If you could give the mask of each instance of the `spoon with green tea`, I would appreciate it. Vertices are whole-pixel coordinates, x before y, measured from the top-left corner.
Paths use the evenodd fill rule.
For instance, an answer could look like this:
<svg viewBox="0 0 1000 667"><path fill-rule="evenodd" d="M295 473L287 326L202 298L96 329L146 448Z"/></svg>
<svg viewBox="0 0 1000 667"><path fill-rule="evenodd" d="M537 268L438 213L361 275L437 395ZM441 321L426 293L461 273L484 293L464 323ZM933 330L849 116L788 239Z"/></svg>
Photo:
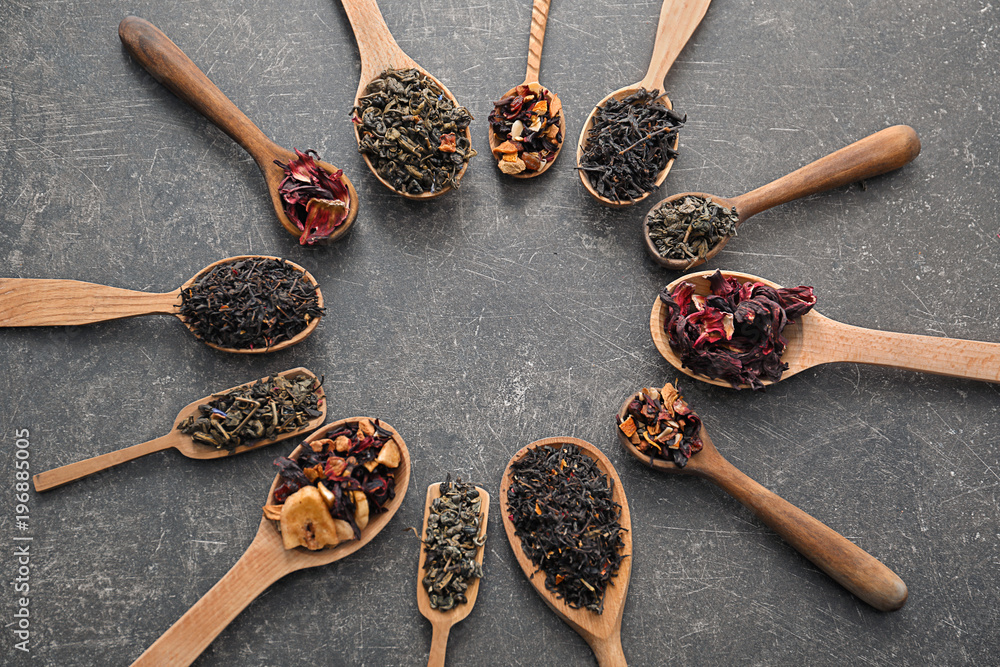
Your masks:
<svg viewBox="0 0 1000 667"><path fill-rule="evenodd" d="M740 226L753 216L781 204L887 173L903 166L911 161L919 154L921 146L915 131L910 126L896 125L882 130L832 153L768 184L737 197L725 198L698 192L681 193L664 199L652 208L643 222L643 235L647 249L654 260L661 265L675 271L685 271L715 257L732 237ZM683 239L667 245L669 256L662 254L650 232L650 227L659 210L690 197L688 204L699 204L692 213L676 217L691 220ZM719 207L733 210L739 216L732 226L732 234L721 233L719 239L712 247L708 247L708 236L695 232L691 235L696 223L703 225L714 207L701 203L707 200Z"/></svg>
<svg viewBox="0 0 1000 667"><path fill-rule="evenodd" d="M662 437L670 427L670 420L664 426L657 417L655 424L663 443L656 443L646 431L640 436L635 424L635 416L629 414L629 407L635 400L651 399L665 407L684 402L670 383L661 390L643 389L629 397L619 409L617 434L622 445L631 455L649 467L668 473L694 475L714 483L746 507L794 548L857 597L881 611L893 611L903 607L909 593L905 583L885 565L837 532L756 482L740 471L718 452L702 423L699 430L702 449L690 455L683 466L661 457L660 451L666 452L680 444L680 438ZM657 453L653 456L638 449L636 442L648 444L647 450ZM673 418L684 420L686 416L671 414ZM674 427L682 437L684 428ZM627 435L625 425L632 434Z"/></svg>
<svg viewBox="0 0 1000 667"><path fill-rule="evenodd" d="M303 386L315 397L315 407L294 406L294 398L287 388L279 390L278 398L270 410L260 405L249 409L254 400L244 397L240 399L248 408L246 415L236 426L219 426L212 432L220 435L206 436L198 432L188 435L181 430L187 422L206 415L205 407L221 396L247 389L258 383L269 383L270 377L239 385L197 400L182 408L178 414L169 433L153 440L63 466L37 474L33 478L35 490L41 493L117 465L152 453L174 448L186 457L196 459L217 459L239 454L307 433L319 427L326 418L327 406L324 392L315 375L309 370L300 367L274 375L275 387ZM247 426L256 427L251 421L256 416L259 422L260 436L247 435ZM231 448L223 447L222 435L230 437L232 442L246 443ZM209 409L210 419L220 424L226 415L215 416L221 411ZM288 415L283 411L286 405L293 409L293 415ZM282 411L279 416L276 404L282 402ZM294 419L294 423L285 423Z"/></svg>
<svg viewBox="0 0 1000 667"><path fill-rule="evenodd" d="M298 264L276 257L257 255L243 255L220 260L207 266L177 289L167 293L150 293L73 280L0 278L0 327L73 326L152 314L174 315L197 337L208 346L221 351L245 354L258 354L286 349L304 340L315 331L322 316L304 317L298 324L303 328L289 338L273 344L263 341L258 346L239 348L223 346L207 341L197 327L182 314L184 294L220 266L258 260L275 260L301 273L301 280L313 288L318 309L323 309L323 297L315 278Z"/></svg>
<svg viewBox="0 0 1000 667"><path fill-rule="evenodd" d="M349 178L333 165L317 160L313 163L327 175L319 188L313 187L304 208L285 201L280 191L286 178L285 169L277 163L296 166L292 179L300 192L309 180L306 174L310 166L302 163L299 155L274 143L244 114L221 91L167 36L151 23L138 17L128 16L119 24L119 37L127 50L154 78L233 139L253 157L265 179L276 216L284 228L304 245L326 244L340 239L347 234L358 214L358 196ZM301 219L301 226L288 217L289 208Z"/></svg>
<svg viewBox="0 0 1000 667"><path fill-rule="evenodd" d="M394 429L384 422L379 422L380 428L391 433L391 441L398 450L399 458L394 469L394 497L385 504L382 512L370 515L368 522L360 531L360 538L341 541L335 545L311 551L304 546L288 548L279 527L286 525L279 519L268 518L268 510L276 506L275 494L282 482L280 474L272 482L265 505L265 513L260 522L256 535L244 554L224 576L134 662L133 667L189 666L236 617L245 608L271 585L286 575L299 570L331 564L352 554L371 542L387 525L403 502L410 477L410 456L404 441ZM348 425L355 426L364 419L370 423L375 420L364 417L354 417L330 423L311 435L288 456L294 459L306 448Z"/></svg>
<svg viewBox="0 0 1000 667"><path fill-rule="evenodd" d="M1000 382L1000 343L995 343L872 330L841 323L824 316L813 308L796 322L787 324L782 334L787 343L780 360L789 366L781 375L782 380L815 366L828 363L848 362L874 365L990 382ZM672 346L665 330L668 309L658 297L650 314L650 330L656 348L669 363L686 375L717 386L732 387L728 382L693 372L685 366ZM695 295L710 295L709 277L716 271L703 271L686 275L670 283L665 289L672 292L683 282L693 283ZM723 270L721 275L733 278L741 283L761 283L779 290L781 286L754 275ZM764 385L773 384L774 380L762 379Z"/></svg>

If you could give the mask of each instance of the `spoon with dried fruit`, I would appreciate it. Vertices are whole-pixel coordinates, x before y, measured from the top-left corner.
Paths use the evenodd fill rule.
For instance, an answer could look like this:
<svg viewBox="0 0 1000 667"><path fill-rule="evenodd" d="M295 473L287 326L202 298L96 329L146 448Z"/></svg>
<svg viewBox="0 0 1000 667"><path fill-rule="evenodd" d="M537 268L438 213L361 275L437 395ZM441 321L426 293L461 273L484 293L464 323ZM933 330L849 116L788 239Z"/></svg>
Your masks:
<svg viewBox="0 0 1000 667"><path fill-rule="evenodd" d="M189 665L246 606L277 580L294 571L329 564L347 556L369 543L388 523L402 503L410 478L410 457L404 441L391 426L374 418L354 417L333 422L310 436L286 458L277 459L280 471L271 486L257 534L245 552L229 572L132 664L146 666Z"/></svg>
<svg viewBox="0 0 1000 667"><path fill-rule="evenodd" d="M816 301L811 287L785 288L757 276L729 271L704 271L685 275L666 286L652 307L649 329L658 352L673 366L690 377L719 386L759 389L818 365L837 362L853 362L1000 383L1000 343L985 342L880 331L844 324L826 317L811 308ZM725 295L714 305L704 300L713 293ZM677 316L668 324L669 309L677 308ZM676 305L667 307L667 297ZM725 311L717 307L726 301Z"/></svg>
<svg viewBox="0 0 1000 667"><path fill-rule="evenodd" d="M246 452L307 433L319 427L326 418L327 404L319 379L306 368L295 368L281 373L224 390L190 403L179 412L169 433L150 441L43 472L32 477L36 491L43 492L130 460L156 452L174 448L190 459L216 459Z"/></svg>
<svg viewBox="0 0 1000 667"><path fill-rule="evenodd" d="M539 83L541 55L551 0L534 0L526 76L524 82L506 92L494 105L494 109L489 117L488 141L499 168L504 173L519 178L532 178L548 170L560 152L565 139L565 118L559 97Z"/></svg>
<svg viewBox="0 0 1000 667"><path fill-rule="evenodd" d="M706 13L711 0L664 0L661 7L651 61L645 77L638 82L616 90L601 100L591 112L581 130L577 150L577 168L584 189L601 203L613 207L624 207L646 199L654 189L663 183L673 163L679 141L676 130L684 120L672 111L673 107L666 94L660 95L666 75ZM591 132L602 109L606 109L611 100L626 102L634 108L650 108L658 103L664 107L655 116L651 114L649 122L657 124L657 129L641 128L645 135L631 145L618 147L609 142L607 146L591 145L596 141ZM656 134L674 138L659 150L652 150L647 156L649 160L641 160L643 171L629 174L620 173L620 156L647 144ZM639 177L650 182L642 184L636 192L626 192L633 177ZM642 91L651 92L651 96L644 95ZM596 185L590 181L593 174Z"/></svg>
<svg viewBox="0 0 1000 667"><path fill-rule="evenodd" d="M402 51L392 36L375 0L341 0L357 41L361 62L361 75L352 118L360 152L371 171L384 186L408 199L423 200L437 197L457 187L476 151L471 148L471 135L468 128L472 116L446 87ZM414 107L414 99L421 100Z"/></svg>
<svg viewBox="0 0 1000 667"><path fill-rule="evenodd" d="M126 49L154 78L233 139L253 157L266 181L277 218L284 228L304 245L326 244L343 238L354 223L358 209L357 193L349 178L337 167L314 158L315 151L292 152L274 143L244 114L207 77L163 32L146 20L132 16L122 20L119 26L119 36Z"/></svg>
<svg viewBox="0 0 1000 667"><path fill-rule="evenodd" d="M626 450L647 466L670 473L687 474L704 478L717 485L750 510L795 549L856 596L880 611L893 611L903 607L909 593L905 583L881 562L835 531L746 476L721 455L712 442L698 415L691 410L672 384L667 383L661 390L650 388L642 389L624 402L616 418L619 439Z"/></svg>
<svg viewBox="0 0 1000 667"><path fill-rule="evenodd" d="M531 442L512 457L503 474L499 499L502 522L513 552L526 577L547 606L588 642L601 667L624 666L626 662L621 643L621 626L633 557L629 506L620 478L608 458L591 443L573 437L553 437ZM586 581L580 567L592 571L591 582ZM531 530L521 530L529 522Z"/></svg>
<svg viewBox="0 0 1000 667"><path fill-rule="evenodd" d="M662 200L650 210L643 222L643 234L647 250L656 262L672 270L685 271L715 257L735 234L737 229L752 216L781 204L880 175L899 168L910 162L919 154L921 146L915 131L910 126L898 125L881 130L753 191L731 198L696 192L681 193Z"/></svg>
<svg viewBox="0 0 1000 667"><path fill-rule="evenodd" d="M244 354L259 354L281 350L300 343L315 331L323 314L323 297L315 278L301 266L282 258L258 255L243 255L220 260L207 266L177 289L166 293L149 293L72 280L0 278L0 327L73 326L152 314L174 315L202 342L216 350ZM238 312L259 321L268 320L272 325L240 332ZM270 300L259 299L253 290L262 285L270 296ZM224 286L230 287L235 297L206 296L228 294ZM275 309L280 306L286 307L280 313ZM245 285L254 289L242 290Z"/></svg>
<svg viewBox="0 0 1000 667"><path fill-rule="evenodd" d="M431 623L433 630L432 642L428 663L429 667L444 667L449 630L470 614L478 596L489 512L490 496L484 489L458 480L429 485L427 492L422 533L422 546L419 560L417 592L418 609ZM454 535L448 534L456 528L461 529Z"/></svg>

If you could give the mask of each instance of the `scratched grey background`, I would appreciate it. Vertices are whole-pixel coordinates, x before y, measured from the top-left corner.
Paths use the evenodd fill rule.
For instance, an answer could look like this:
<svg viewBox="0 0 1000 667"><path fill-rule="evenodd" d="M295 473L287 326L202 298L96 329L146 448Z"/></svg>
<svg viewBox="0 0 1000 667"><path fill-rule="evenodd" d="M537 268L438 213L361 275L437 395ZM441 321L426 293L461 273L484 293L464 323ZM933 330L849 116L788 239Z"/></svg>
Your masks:
<svg viewBox="0 0 1000 667"><path fill-rule="evenodd" d="M8 329L0 332L0 550L3 554L0 662L13 665L128 665L227 572L252 540L280 446L217 462L192 461L173 451L152 455L45 494L32 494L29 532L14 526L14 431L30 428L32 473L163 435L180 408L201 395L301 364L326 377L331 418L361 414L383 417L402 433L414 457L410 493L394 522L363 551L333 566L288 576L247 607L197 661L203 665L421 665L432 635L415 604L417 541L406 529L421 522L423 489L452 472L497 492L502 469L515 450L538 438L567 433L603 448L622 476L633 517L635 557L621 640L632 665L996 664L1000 567L1000 392L996 385L853 365L820 366L758 394L681 382L724 455L747 474L836 529L893 568L909 584L910 600L898 613L877 613L820 572L722 491L699 479L656 475L619 451L611 416L631 390L676 376L651 345L647 315L660 286L677 277L647 259L637 230L648 206L612 211L592 202L577 180L569 150L544 177L527 182L502 179L486 154L486 119L492 100L523 79L530 14L529 0L384 0L382 13L402 48L447 84L475 115L476 157L459 190L427 204L403 201L378 185L357 154L348 117L361 68L353 34L338 2L25 2L0 0L0 260L4 277L72 278L145 291L170 291L210 262L244 252L278 254L305 265L321 282L329 309L315 336L296 348L263 357L228 356L201 345L172 317L146 317L68 329ZM921 156L897 173L777 208L754 219L710 266L746 271L783 283L814 285L821 313L858 326L1000 342L998 182L998 7L985 0L895 1L716 0L666 79L674 105L689 115L679 158L659 196L690 189L738 195L891 124L910 123L924 142ZM302 249L276 223L255 163L236 144L164 89L126 55L117 38L117 22L132 12L158 24L275 142L314 150L351 174L362 208L350 237L330 248ZM660 3L554 0L540 78L564 99L571 144L592 105L611 90L641 79L648 64ZM451 632L451 664L524 665L594 664L587 645L546 608L521 575L494 512L481 594L473 614ZM13 648L13 536L31 535L31 653Z"/></svg>

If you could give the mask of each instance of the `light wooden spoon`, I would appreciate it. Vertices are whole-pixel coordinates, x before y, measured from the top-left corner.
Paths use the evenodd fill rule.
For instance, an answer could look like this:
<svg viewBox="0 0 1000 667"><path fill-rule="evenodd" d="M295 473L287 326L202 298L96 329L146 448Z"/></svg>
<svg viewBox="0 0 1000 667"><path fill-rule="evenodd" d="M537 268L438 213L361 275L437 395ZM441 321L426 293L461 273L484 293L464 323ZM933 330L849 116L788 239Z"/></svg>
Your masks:
<svg viewBox="0 0 1000 667"><path fill-rule="evenodd" d="M611 462L597 447L583 440L570 437L552 437L533 442L521 449L512 457L503 474L499 498L502 520L511 547L522 570L546 605L579 634L591 646L600 667L623 667L626 663L621 643L621 627L626 595L629 585L633 555L629 506L621 481ZM624 556L617 574L605 591L603 614L598 614L586 609L573 609L546 588L544 575L525 554L511 521L508 494L512 480L511 466L531 449L543 446L559 447L563 445L574 445L584 454L595 460L599 468L613 485L613 498L621 507L620 525L625 529L622 535L624 546L622 552Z"/></svg>
<svg viewBox="0 0 1000 667"><path fill-rule="evenodd" d="M431 79L456 106L461 106L447 87L402 51L392 36L375 0L341 0L357 41L361 63L360 80L355 99L355 106L358 106L367 86L387 69L414 69ZM435 198L451 190L450 186L437 191L414 194L399 191L377 173L375 166L367 155L362 156L374 176L390 190L408 199L423 200ZM466 161L456 176L456 181L461 179L469 165ZM361 141L359 126L355 122L354 129L359 146ZM467 140L471 143L471 132L466 128L464 132Z"/></svg>
<svg viewBox="0 0 1000 667"><path fill-rule="evenodd" d="M647 249L656 262L672 270L685 271L715 257L732 237L725 237L702 258L684 259L668 259L660 255L649 235L649 218L655 210L666 203L692 196L710 199L720 206L735 209L739 217L737 228L753 216L778 205L845 185L880 175L899 168L910 162L919 154L921 146L915 131L909 126L897 125L882 130L836 151L766 185L734 198L725 198L705 193L691 192L674 195L656 204L643 221L643 235Z"/></svg>
<svg viewBox="0 0 1000 667"><path fill-rule="evenodd" d="M244 114L217 87L167 36L151 23L138 17L130 16L122 20L119 26L119 36L126 49L154 78L233 139L253 157L266 181L276 216L284 228L298 239L305 233L286 216L279 187L284 177L284 169L275 163L275 159L286 164L298 158L295 153L275 144ZM347 175L342 173L342 179L349 192L348 216L329 236L313 241L310 245L326 244L341 239L351 228L357 216L358 206L357 192ZM317 159L316 164L327 172L335 173L339 168Z"/></svg>
<svg viewBox="0 0 1000 667"><path fill-rule="evenodd" d="M585 189L601 203L613 207L625 207L646 199L652 192L646 193L632 201L617 201L599 195L584 172L579 169L596 111L611 99L621 100L641 89L662 91L664 78L706 13L711 0L664 0L660 13L651 61L645 77L638 82L614 91L601 100L591 112L581 130L577 150L577 164L579 177ZM670 159L655 181L657 187L663 183L675 160ZM659 99L666 107L672 109L672 105L665 93ZM672 146L676 150L679 141L679 137Z"/></svg>
<svg viewBox="0 0 1000 667"><path fill-rule="evenodd" d="M853 362L991 382L1000 382L1000 344L994 343L871 330L841 323L826 317L812 309L797 323L787 325L782 335L788 341L781 360L789 365L782 375L784 379L817 365L836 362ZM713 385L730 387L730 383L691 372L682 366L680 359L670 346L665 327L667 310L658 297L651 310L650 327L654 344L663 357L682 373ZM715 271L703 271L685 275L669 284L666 289L673 290L682 280L696 285L695 294L709 294L708 278ZM760 282L778 289L779 285L753 275L723 270L724 275L733 277L740 282ZM766 386L774 383L769 380L761 380Z"/></svg>
<svg viewBox="0 0 1000 667"><path fill-rule="evenodd" d="M272 584L291 572L332 563L357 551L370 542L388 523L402 504L410 477L410 455L403 440L393 428L384 422L379 424L391 433L402 457L395 475L395 497L386 504L384 512L371 517L369 524L362 530L360 539L342 542L335 547L312 551L299 547L289 550L285 549L276 521L262 518L256 535L246 551L229 572L137 659L132 665L147 667L190 665L239 613ZM349 423L357 423L363 417L353 417L331 423L311 435L304 443L313 442ZM276 476L267 498L267 504L272 504L281 477ZM288 457L296 457L305 445L300 445Z"/></svg>
<svg viewBox="0 0 1000 667"><path fill-rule="evenodd" d="M718 486L750 510L795 549L861 600L881 611L893 611L903 607L909 593L905 583L888 567L837 532L756 482L740 471L719 453L702 424L700 434L704 449L692 455L683 469L670 462L643 454L620 429L615 428L622 446L633 456L649 467L669 473L692 475L706 479ZM639 392L628 398L619 410L619 417L624 418L629 404Z"/></svg>
<svg viewBox="0 0 1000 667"><path fill-rule="evenodd" d="M213 401L217 393L200 399L185 406L178 414L169 433L153 440L63 466L35 475L33 479L36 492L43 492L128 461L156 452L174 448L188 458L201 459L217 459L249 451L307 433L319 427L327 417L327 403L321 386L316 392L320 398L318 409L322 413L296 430L229 450L197 442L191 437L178 430L178 426L189 417L200 417L199 406ZM311 371L300 367L276 374L289 379L297 379L305 376L317 378ZM245 383L218 393L228 393L253 383Z"/></svg>
<svg viewBox="0 0 1000 667"><path fill-rule="evenodd" d="M550 5L552 0L534 0L532 12L532 21L529 38L529 50L525 80L520 86L526 86L533 83L540 86L539 77L542 50ZM549 89L545 88L553 100L550 108L558 104L558 121L561 140L552 159L544 163L539 169L532 171L527 170L511 176L522 179L532 178L546 172L557 158L566 140L565 114L562 108L562 104L557 95ZM491 153L507 139L497 136L492 127L488 125L488 137ZM502 99L516 94L518 85L501 95Z"/></svg>
<svg viewBox="0 0 1000 667"><path fill-rule="evenodd" d="M188 288L218 265L245 259L274 259L285 261L303 274L304 279L315 286L319 308L323 306L323 298L316 279L300 265L277 257L258 255L243 255L220 260L207 266L177 289L166 293L150 293L73 280L0 278L0 327L59 326L74 326L152 314L174 315L195 334L194 330L180 313L182 291ZM227 348L199 339L210 347L221 351L245 354L258 354L285 349L301 342L315 331L322 317L316 317L296 336L272 346L250 349Z"/></svg>
<svg viewBox="0 0 1000 667"><path fill-rule="evenodd" d="M433 629L432 642L428 663L429 667L444 667L448 637L451 627L463 620L470 614L478 596L480 578L470 580L465 594L468 602L456 605L447 611L431 608L429 595L422 583L427 556L426 549L421 548L418 570L417 593L418 608L423 616L430 621ZM427 526L432 501L441 496L440 484L431 484L427 491L421 541L427 541ZM485 538L489 513L490 495L483 489L475 486L481 500L480 541ZM485 550L483 546L479 546L475 558L476 562L482 565Z"/></svg>

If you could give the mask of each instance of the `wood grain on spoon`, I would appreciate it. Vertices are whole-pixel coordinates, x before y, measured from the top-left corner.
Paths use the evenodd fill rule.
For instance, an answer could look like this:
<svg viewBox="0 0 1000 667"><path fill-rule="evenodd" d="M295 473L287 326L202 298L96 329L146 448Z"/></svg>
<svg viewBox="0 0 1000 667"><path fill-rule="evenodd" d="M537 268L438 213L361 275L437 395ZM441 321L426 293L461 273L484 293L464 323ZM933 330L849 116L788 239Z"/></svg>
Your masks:
<svg viewBox="0 0 1000 667"><path fill-rule="evenodd" d="M200 416L199 406L210 403L218 394L232 392L261 380L255 380L196 400L181 409L174 421L169 433L150 441L69 464L34 475L33 480L36 491L43 492L128 461L156 452L174 448L186 457L196 459L217 459L246 452L294 437L303 435L319 427L326 420L327 406L324 390L320 386L316 392L320 398L319 407L320 415L311 419L303 426L295 430L232 449L218 448L194 441L191 436L183 434L178 428L187 418ZM305 376L317 379L309 369L299 367L276 374L289 379L298 379Z"/></svg>
<svg viewBox="0 0 1000 667"><path fill-rule="evenodd" d="M841 323L822 315L814 308L797 322L786 326L783 335L788 343L781 360L789 365L780 378L785 379L812 367L826 363L847 362L866 364L990 382L1000 382L1000 343L995 343L872 330ZM730 387L730 383L691 372L682 366L681 360L671 347L664 328L667 314L661 300L657 298L650 314L650 330L656 348L669 363L690 377L719 386ZM708 278L715 271L703 271L686 275L668 284L667 289L672 290L683 280L695 285L697 294L709 294ZM750 274L723 270L724 275L732 277L741 282L759 282L779 289L778 284ZM769 380L761 380L766 386L774 383Z"/></svg>
<svg viewBox="0 0 1000 667"><path fill-rule="evenodd" d="M400 451L401 459L395 475L395 497L386 504L383 513L373 514L360 539L342 542L335 547L313 551L300 547L289 550L284 548L277 522L265 518L261 519L256 535L244 554L227 574L196 603L132 664L141 667L186 666L193 662L237 615L272 584L291 572L332 563L357 551L370 542L388 523L402 504L409 483L411 459L404 441L394 429L383 421L380 426L392 433L392 437ZM355 424L363 417L354 417L330 423L305 440L308 444L347 424ZM272 504L280 478L276 476L271 486L265 504ZM293 458L301 452L304 445L300 445L288 457Z"/></svg>
<svg viewBox="0 0 1000 667"><path fill-rule="evenodd" d="M646 465L665 472L702 477L717 485L750 510L795 549L856 596L880 611L893 611L903 607L908 596L908 590L904 582L888 567L837 532L748 477L720 454L702 425L700 435L704 445L702 450L692 455L683 469L671 462L651 457L641 452L620 429L616 429L621 445L634 457ZM623 418L634 395L624 402L618 413Z"/></svg>
<svg viewBox="0 0 1000 667"><path fill-rule="evenodd" d="M898 169L911 161L919 154L921 146L916 132L910 126L898 125L881 130L755 190L732 198L725 198L710 194L697 192L683 193L666 198L654 206L643 222L643 235L647 249L655 261L672 270L683 271L701 264L715 257L732 237L725 237L702 258L686 260L664 258L657 250L649 235L648 221L654 210L666 203L692 196L710 199L720 206L734 208L739 216L737 229L752 216L781 204L880 175Z"/></svg>
<svg viewBox="0 0 1000 667"><path fill-rule="evenodd" d="M429 620L433 628L432 643L428 663L428 667L444 667L448 637L451 627L463 620L471 613L477 599L480 586L480 578L475 578L468 581L468 587L465 593L467 601L448 610L435 609L431 607L429 595L422 582L425 575L425 566L427 558L426 548L421 547L418 568L417 593L418 609L422 615ZM427 525L433 500L441 496L440 485L436 483L429 486L427 490L422 531L422 545L427 539ZM490 496L484 489L475 486L481 500L480 530L477 536L482 540L486 534L489 514ZM485 546L479 546L474 559L481 566L484 558Z"/></svg>
<svg viewBox="0 0 1000 667"><path fill-rule="evenodd" d="M645 76L638 82L612 92L600 101L591 112L581 130L577 148L577 168L580 166L597 110L611 99L621 100L641 89L662 91L665 77L683 48L687 43L707 11L711 0L664 0L661 7L650 65ZM614 200L601 196L592 186L585 172L578 169L578 174L585 189L602 204L613 207L625 207L646 199L652 192L646 193L634 200L622 201ZM663 183L673 164L672 158L660 172L654 182L657 187ZM668 108L673 108L668 96L664 94L658 99ZM673 147L676 151L679 141L679 135Z"/></svg>
<svg viewBox="0 0 1000 667"><path fill-rule="evenodd" d="M304 232L286 216L279 187L284 177L284 170L275 163L275 159L285 164L297 159L295 153L274 143L195 65L191 59L158 28L144 19L132 16L122 20L119 26L120 39L127 50L154 78L233 139L253 157L265 179L277 219L288 232L299 239ZM337 240L346 235L357 217L358 205L357 193L347 174L342 174L343 183L349 191L348 216L330 235L318 242L326 244ZM339 168L317 159L317 165L332 174Z"/></svg>
<svg viewBox="0 0 1000 667"><path fill-rule="evenodd" d="M589 442L570 437L553 437L536 441L519 450L511 459L504 472L501 484L499 500L502 520L508 540L522 570L546 605L579 634L592 649L601 667L624 666L626 662L621 643L621 627L625 601L629 585L633 555L629 506L621 481L612 464L600 450ZM617 575L612 578L605 592L603 614L598 614L584 608L574 610L545 587L545 574L534 565L524 552L510 519L510 508L507 500L512 478L511 466L531 449L544 446L559 447L563 445L576 446L583 454L595 460L598 467L613 485L613 498L621 507L620 525L625 529L621 535L624 542L623 557Z"/></svg>
<svg viewBox="0 0 1000 667"><path fill-rule="evenodd" d="M248 259L272 259L286 262L302 273L305 280L316 287L318 306L323 308L323 297L315 277L300 265L278 257L259 255L242 255L219 260L207 266L177 289L166 293L149 293L72 280L0 278L0 327L61 326L74 326L152 314L164 314L176 316L191 332L196 333L180 313L182 292L219 265ZM302 342L315 331L322 317L318 317L311 320L303 330L291 338L269 347L246 349L224 347L199 339L210 347L221 351L242 354L259 354L282 350Z"/></svg>

